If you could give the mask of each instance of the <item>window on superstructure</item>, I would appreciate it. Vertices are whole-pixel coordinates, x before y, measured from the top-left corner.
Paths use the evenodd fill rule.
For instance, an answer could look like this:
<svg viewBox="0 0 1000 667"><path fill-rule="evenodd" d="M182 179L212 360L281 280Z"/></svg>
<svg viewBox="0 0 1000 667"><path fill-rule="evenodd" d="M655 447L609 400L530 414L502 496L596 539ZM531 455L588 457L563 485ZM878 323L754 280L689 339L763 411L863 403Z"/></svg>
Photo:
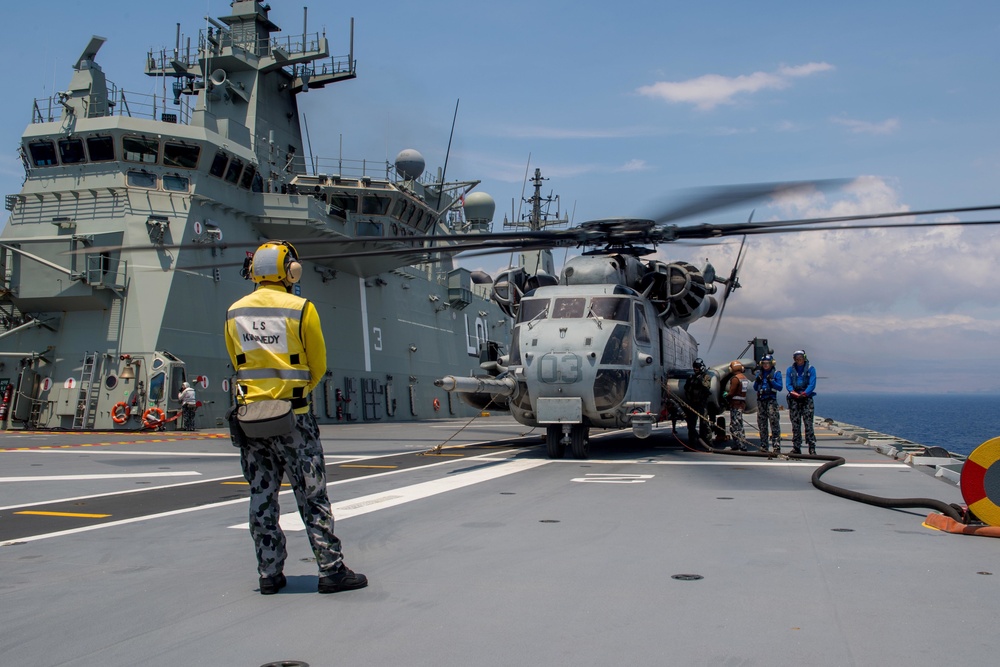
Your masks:
<svg viewBox="0 0 1000 667"><path fill-rule="evenodd" d="M222 178L226 172L226 168L228 163L228 156L222 152L218 152L214 158L209 171L210 174L219 178Z"/></svg>
<svg viewBox="0 0 1000 667"><path fill-rule="evenodd" d="M183 192L187 192L189 188L189 178L176 175L164 175L162 178L163 188L168 191Z"/></svg>
<svg viewBox="0 0 1000 667"><path fill-rule="evenodd" d="M235 158L231 160L225 175L224 180L235 185L238 181L243 168L243 163L239 160Z"/></svg>
<svg viewBox="0 0 1000 667"><path fill-rule="evenodd" d="M65 139L58 142L60 157L62 164L73 164L86 161L86 157L82 140L78 139Z"/></svg>
<svg viewBox="0 0 1000 667"><path fill-rule="evenodd" d="M200 154L201 146L191 146L177 143L165 142L164 147L163 165L188 169L196 169Z"/></svg>
<svg viewBox="0 0 1000 667"><path fill-rule="evenodd" d="M129 170L127 173L127 184L130 186L151 189L156 189L156 175L148 172Z"/></svg>
<svg viewBox="0 0 1000 667"><path fill-rule="evenodd" d="M253 165L247 165L240 180L240 187L246 189L250 189L257 171Z"/></svg>
<svg viewBox="0 0 1000 667"><path fill-rule="evenodd" d="M141 137L127 136L122 138L123 154L125 161L137 162L148 164L152 164L156 163L159 155L159 142L154 139L149 139Z"/></svg>
<svg viewBox="0 0 1000 667"><path fill-rule="evenodd" d="M331 214L337 215L339 217L345 217L348 212L353 213L357 211L357 197L344 194L334 194L329 197L330 210Z"/></svg>
<svg viewBox="0 0 1000 667"><path fill-rule="evenodd" d="M53 166L57 164L56 153L55 147L51 141L41 141L29 143L29 151L32 165L36 167Z"/></svg>
<svg viewBox="0 0 1000 667"><path fill-rule="evenodd" d="M111 161L115 160L114 139L109 136L104 136L100 137L88 137L86 140L89 157L91 162L98 162Z"/></svg>
<svg viewBox="0 0 1000 667"><path fill-rule="evenodd" d="M390 202L389 198L384 198L373 195L362 197L362 213L370 215L386 215Z"/></svg>
<svg viewBox="0 0 1000 667"><path fill-rule="evenodd" d="M393 205L392 208L391 216L397 219L400 219L404 210L406 205L405 201L401 199L397 199Z"/></svg>

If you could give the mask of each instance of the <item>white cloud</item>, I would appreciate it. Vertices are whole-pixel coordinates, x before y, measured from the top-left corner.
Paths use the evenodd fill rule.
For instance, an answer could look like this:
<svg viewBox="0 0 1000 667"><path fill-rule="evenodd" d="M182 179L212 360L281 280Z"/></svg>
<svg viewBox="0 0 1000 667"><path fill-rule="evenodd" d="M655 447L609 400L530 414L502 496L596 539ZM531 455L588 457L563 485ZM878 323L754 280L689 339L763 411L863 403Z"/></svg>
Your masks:
<svg viewBox="0 0 1000 667"><path fill-rule="evenodd" d="M613 170L614 172L625 173L643 171L651 169L651 167L645 160L637 159L632 159Z"/></svg>
<svg viewBox="0 0 1000 667"><path fill-rule="evenodd" d="M795 348L804 347L818 364L826 390L930 391L946 389L981 390L994 381L977 370L985 358L995 358L995 342L1000 334L1000 296L995 289L995 257L1000 256L1000 228L929 227L798 233L747 237L747 256L740 275L742 286L730 299L711 358L736 354L754 334L767 338L782 360ZM783 197L768 209L758 207L756 219L793 219L910 210L890 182L870 175L854 181L835 195L806 191ZM728 245L710 249L711 260L721 275L729 274L739 246ZM954 358L954 364L930 377L923 368L926 359ZM697 323L692 330L702 342L710 340L715 318ZM666 247L660 256L678 256L679 247ZM951 215L935 217L937 223L957 219Z"/></svg>
<svg viewBox="0 0 1000 667"><path fill-rule="evenodd" d="M714 74L709 74L685 81L676 82L662 81L638 88L637 92L642 95L665 100L674 103L690 103L703 110L709 110L720 104L731 104L736 96L742 94L752 94L765 90L786 88L791 85L791 79L809 76L818 73L833 70L833 66L827 63L808 63L800 66L782 66L775 72L755 72L751 74L730 77Z"/></svg>
<svg viewBox="0 0 1000 667"><path fill-rule="evenodd" d="M894 133L900 129L900 122L898 118L892 118L879 122L872 122L840 117L831 118L832 122L846 127L850 132L860 134L886 135Z"/></svg>

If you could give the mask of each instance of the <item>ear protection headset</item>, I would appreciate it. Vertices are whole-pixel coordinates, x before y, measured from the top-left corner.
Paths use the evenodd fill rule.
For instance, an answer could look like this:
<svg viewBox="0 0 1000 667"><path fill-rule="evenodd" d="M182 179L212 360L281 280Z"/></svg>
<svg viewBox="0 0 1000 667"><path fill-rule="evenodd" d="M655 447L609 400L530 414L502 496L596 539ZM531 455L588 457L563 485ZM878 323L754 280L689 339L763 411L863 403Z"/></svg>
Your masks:
<svg viewBox="0 0 1000 667"><path fill-rule="evenodd" d="M275 241L268 241L261 245L254 254L249 269L250 278L256 283L269 282L279 282L289 285L295 284L301 279L302 271L302 266L298 259L297 251L291 244L285 241L279 240Z"/></svg>

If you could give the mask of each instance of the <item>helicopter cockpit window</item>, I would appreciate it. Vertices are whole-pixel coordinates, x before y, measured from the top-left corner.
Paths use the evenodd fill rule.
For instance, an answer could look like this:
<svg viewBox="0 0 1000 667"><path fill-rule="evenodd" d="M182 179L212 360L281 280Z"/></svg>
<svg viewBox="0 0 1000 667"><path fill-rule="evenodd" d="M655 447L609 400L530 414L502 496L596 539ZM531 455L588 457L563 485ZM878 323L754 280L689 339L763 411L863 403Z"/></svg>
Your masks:
<svg viewBox="0 0 1000 667"><path fill-rule="evenodd" d="M635 334L637 342L642 343L650 343L651 341L649 326L642 304L636 303L634 308L635 312Z"/></svg>
<svg viewBox="0 0 1000 667"><path fill-rule="evenodd" d="M610 335L605 347L603 355L600 363L603 365L627 365L631 364L632 358L632 345L630 333L629 334L630 327L624 324L618 324Z"/></svg>
<svg viewBox="0 0 1000 667"><path fill-rule="evenodd" d="M591 304L591 309L589 315L595 317L620 321L625 322L629 322L629 304L632 302L628 299L612 297L593 297Z"/></svg>
<svg viewBox="0 0 1000 667"><path fill-rule="evenodd" d="M530 322L534 320L545 319L547 316L547 312L549 305L549 299L522 299L520 303L518 315L518 322Z"/></svg>
<svg viewBox="0 0 1000 667"><path fill-rule="evenodd" d="M584 318L584 309L586 302L586 298L582 297L566 297L555 299L554 307L552 311L552 317L561 319L572 318Z"/></svg>

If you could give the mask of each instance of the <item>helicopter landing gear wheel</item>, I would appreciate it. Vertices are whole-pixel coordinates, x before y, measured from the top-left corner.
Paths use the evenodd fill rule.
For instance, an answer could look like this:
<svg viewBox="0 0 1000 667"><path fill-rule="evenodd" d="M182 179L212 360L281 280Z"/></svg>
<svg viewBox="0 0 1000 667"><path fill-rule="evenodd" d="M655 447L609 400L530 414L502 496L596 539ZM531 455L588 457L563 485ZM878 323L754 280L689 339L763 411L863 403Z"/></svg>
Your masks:
<svg viewBox="0 0 1000 667"><path fill-rule="evenodd" d="M547 454L550 459L562 459L565 452L565 446L563 439L562 427L559 425L549 425L546 430L546 434Z"/></svg>
<svg viewBox="0 0 1000 667"><path fill-rule="evenodd" d="M570 434L571 442L571 448L573 455L576 459L585 459L589 458L589 437L588 428L581 424L576 424L572 426Z"/></svg>

